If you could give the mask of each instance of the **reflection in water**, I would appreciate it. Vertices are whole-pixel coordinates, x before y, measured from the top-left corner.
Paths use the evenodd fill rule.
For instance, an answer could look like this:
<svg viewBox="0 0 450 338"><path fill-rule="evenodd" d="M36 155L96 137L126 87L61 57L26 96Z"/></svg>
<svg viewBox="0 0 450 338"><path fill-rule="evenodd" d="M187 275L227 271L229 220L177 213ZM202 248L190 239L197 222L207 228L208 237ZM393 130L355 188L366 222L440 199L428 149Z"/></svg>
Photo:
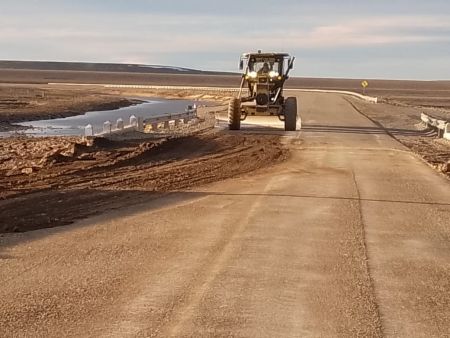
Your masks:
<svg viewBox="0 0 450 338"><path fill-rule="evenodd" d="M145 119L157 115L176 113L184 111L187 105L192 105L194 101L188 100L170 100L155 98L148 98L145 103L113 110L88 112L83 115L79 115L70 117L54 119L34 121L24 122L17 124L22 126L31 127L32 129L23 130L23 133L28 135L45 136L79 136L84 135L84 127L89 124L92 125L95 133L100 132L105 121L109 121L114 124L121 117L127 125L131 114Z"/></svg>

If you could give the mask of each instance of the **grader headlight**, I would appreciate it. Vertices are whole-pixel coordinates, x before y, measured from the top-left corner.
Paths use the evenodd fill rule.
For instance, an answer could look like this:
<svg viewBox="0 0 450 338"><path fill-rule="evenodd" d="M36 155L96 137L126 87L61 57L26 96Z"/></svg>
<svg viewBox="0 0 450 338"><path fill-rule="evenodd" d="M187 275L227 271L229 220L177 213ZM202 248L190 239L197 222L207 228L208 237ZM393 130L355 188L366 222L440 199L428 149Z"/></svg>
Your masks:
<svg viewBox="0 0 450 338"><path fill-rule="evenodd" d="M251 71L246 74L246 79L250 79L249 78L253 79L257 78L257 72L255 71Z"/></svg>
<svg viewBox="0 0 450 338"><path fill-rule="evenodd" d="M279 77L279 73L275 71L270 71L269 73L269 77L274 78L275 78Z"/></svg>

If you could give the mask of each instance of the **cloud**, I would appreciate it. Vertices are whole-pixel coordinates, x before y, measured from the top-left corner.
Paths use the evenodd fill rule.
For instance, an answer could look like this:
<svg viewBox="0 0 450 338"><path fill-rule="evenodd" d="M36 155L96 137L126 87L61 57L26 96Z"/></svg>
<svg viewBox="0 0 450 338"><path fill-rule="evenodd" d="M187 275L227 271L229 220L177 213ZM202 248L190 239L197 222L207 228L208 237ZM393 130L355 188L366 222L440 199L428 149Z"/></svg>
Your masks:
<svg viewBox="0 0 450 338"><path fill-rule="evenodd" d="M148 43L160 52L176 52L184 51L246 49L250 47L295 48L327 48L380 45L417 42L444 42L450 40L450 17L410 16L376 17L354 20L345 20L325 25L321 22L311 23L309 27L298 27L292 19L287 17L284 23L262 34L259 29L245 29L246 25L259 25L258 21L239 18L225 18L218 16L197 16L188 18L177 15L164 16L139 14L135 15L100 17L87 15L82 18L75 15L62 18L52 18L45 23L36 27L33 20L25 18L6 18L0 25L0 41L16 39L21 40L54 40L59 43L91 43L107 43L112 46ZM224 29L225 24L234 28Z"/></svg>
<svg viewBox="0 0 450 338"><path fill-rule="evenodd" d="M363 20L352 20L332 25L319 26L307 35L304 42L311 47L322 47L327 46L334 47L357 46L384 45L391 44L418 42L444 42L450 40L449 35L441 32L450 33L450 17L408 16L395 16L393 17L370 17Z"/></svg>
<svg viewBox="0 0 450 338"><path fill-rule="evenodd" d="M241 13L230 15L201 11L187 15L179 13L141 13L126 11L118 13L114 11L103 14L97 11L82 13L75 11L60 13L61 7L47 11L41 10L36 13L25 12L20 15L5 15L0 22L0 45L6 46L0 50L0 59L72 60L106 62L132 62L162 64L172 63L181 66L215 69L235 70L235 59L241 52L260 49L291 52L298 55L306 54L315 55L307 61L318 64L332 64L333 54L338 50L350 60L361 51L367 51L366 56L370 58L369 50L376 48L388 53L404 46L419 48L424 45L444 45L450 43L450 15L376 15L368 14L355 16L351 14L336 16L331 13L324 15L305 15L296 11L275 11L268 19ZM442 53L448 52L434 48L432 57L439 58L442 65L446 66ZM116 9L121 4L116 1Z"/></svg>

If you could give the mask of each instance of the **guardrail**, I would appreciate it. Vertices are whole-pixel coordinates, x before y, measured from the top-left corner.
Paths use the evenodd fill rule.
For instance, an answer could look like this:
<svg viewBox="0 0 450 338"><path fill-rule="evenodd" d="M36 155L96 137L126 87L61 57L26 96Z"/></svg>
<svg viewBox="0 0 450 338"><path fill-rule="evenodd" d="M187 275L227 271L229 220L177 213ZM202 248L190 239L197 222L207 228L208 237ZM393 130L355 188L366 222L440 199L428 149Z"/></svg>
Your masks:
<svg viewBox="0 0 450 338"><path fill-rule="evenodd" d="M442 137L447 139L450 140L450 123L449 121L437 119L428 115L422 112L421 116L421 120L426 126L436 130L438 134L438 137Z"/></svg>
<svg viewBox="0 0 450 338"><path fill-rule="evenodd" d="M284 91L299 91L303 92L324 93L333 93L346 95L353 96L368 102L373 103L378 103L378 98L364 95L354 92L349 91L331 90L310 89L287 89Z"/></svg>
<svg viewBox="0 0 450 338"><path fill-rule="evenodd" d="M213 87L202 87L180 86L166 86L144 85L132 85L110 84L88 84L66 83L48 83L48 85L55 85L78 86L100 86L106 88L129 89L142 89L165 90L196 90L201 91L224 92L238 92L240 88ZM378 98L359 94L359 93L349 91L331 90L309 89L285 89L285 91L309 92L326 93L334 93L353 96L371 103L378 103Z"/></svg>
<svg viewBox="0 0 450 338"><path fill-rule="evenodd" d="M129 124L125 125L123 119L119 118L114 124L108 120L103 123L103 129L100 133L95 133L92 125L87 125L84 130L85 137L106 137L110 135L118 135L136 131L143 133L145 129L149 130L152 131L169 130L172 124L176 127L182 124L187 124L194 119L197 118L197 107L195 106L188 106L184 112L169 114L164 114L148 118L144 120L142 117L136 117L135 115L131 115L129 119ZM147 129L146 126L151 127Z"/></svg>

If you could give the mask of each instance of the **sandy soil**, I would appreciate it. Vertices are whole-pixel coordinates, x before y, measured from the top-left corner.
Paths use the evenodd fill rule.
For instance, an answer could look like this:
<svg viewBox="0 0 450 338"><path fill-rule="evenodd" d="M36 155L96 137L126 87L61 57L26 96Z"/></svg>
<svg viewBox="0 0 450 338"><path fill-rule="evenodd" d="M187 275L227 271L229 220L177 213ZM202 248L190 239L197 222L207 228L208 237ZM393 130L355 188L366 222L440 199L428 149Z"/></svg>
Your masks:
<svg viewBox="0 0 450 338"><path fill-rule="evenodd" d="M23 231L51 227L55 224L69 224L74 220L121 206L136 203L150 192L168 192L234 176L281 161L286 157L286 151L282 147L277 136L272 137L230 136L211 131L215 120L209 113L204 112L200 132L198 127L186 132L171 135L136 136L136 140L125 140L109 141L97 138L92 145L76 137L48 137L42 138L18 137L0 139L0 232ZM184 92L136 91L99 90L91 88L58 88L46 86L13 86L0 86L0 130L15 130L11 123L27 120L61 117L80 114L90 110L112 109L133 104L139 101L126 99L127 96L155 96L171 98L192 98L212 101L216 100L220 104L228 100L222 96ZM139 190L131 198L127 190Z"/></svg>
<svg viewBox="0 0 450 338"><path fill-rule="evenodd" d="M227 178L245 173L279 162L286 158L288 152L283 149L278 136L259 136L231 135L210 130L185 137L115 142L97 138L90 148L75 139L48 138L36 140L30 139L12 139L0 142L0 152L3 157L0 161L0 232L24 231L54 226L55 222L61 225L69 224L77 219L119 207L136 204L148 198L149 192L159 193L173 191Z"/></svg>
<svg viewBox="0 0 450 338"><path fill-rule="evenodd" d="M261 149L253 138L242 139L244 133L195 135L201 142L183 138L166 148L152 148L136 156L127 164L122 161L103 170L98 167L82 170L81 178L75 174L63 175L59 182L73 182L70 189L62 189L48 200L52 210L66 206L67 213L85 212L90 208L101 210L98 203L121 204L120 210L87 220L70 227L3 236L0 241L0 336L5 337L288 337L445 337L449 331L450 285L449 211L450 193L447 182L378 127L356 112L342 96L322 94L298 94L302 100L304 132L284 134L283 143L290 148L289 161L235 179L187 190L153 201L154 191L143 197L146 182L158 182L149 166L157 157L172 174L164 179L162 165L153 168L169 185L174 175L181 179L178 184L187 182L182 174L188 171L195 177L215 179L215 164L245 169L256 159L242 156L243 163L230 163L242 159L231 154ZM17 196L13 203L29 207L32 199L43 210L31 215L15 207L9 218L19 217L39 223L47 207L45 191ZM124 185L127 180L136 191L107 190ZM80 197L94 196L81 211L76 203L84 203ZM215 153L215 144L221 139L228 142ZM93 189L76 189L91 184ZM140 200L148 203L131 206ZM227 161L219 161L228 152ZM99 191L110 196L102 198ZM176 151L182 152L177 160Z"/></svg>
<svg viewBox="0 0 450 338"><path fill-rule="evenodd" d="M119 84L154 85L205 86L234 87L239 86L241 77L237 75L199 75L185 74L181 75L169 74L152 74L117 72L56 71L46 70L26 70L0 69L0 83L16 83L31 84L64 83ZM349 79L309 78L292 77L286 84L286 88L304 88L350 90L362 93L361 80L369 80L369 86L366 92L369 95L376 96L390 103L399 103L417 106L436 106L450 108L450 81L415 81L393 80Z"/></svg>
<svg viewBox="0 0 450 338"><path fill-rule="evenodd" d="M354 108L380 126L384 128L393 137L409 148L438 170L450 177L450 141L438 137L434 130L427 129L420 121L420 113L424 112L436 117L442 118L450 121L450 113L443 110L435 109L428 109L400 106L395 106L383 103L375 105L366 103L360 100L354 99L349 99Z"/></svg>
<svg viewBox="0 0 450 338"><path fill-rule="evenodd" d="M110 142L99 140L91 147L76 138L24 138L0 139L0 232L24 231L61 224L68 224L77 218L81 218L113 208L136 203L150 192L166 192L227 178L281 161L288 155L277 136L228 135L209 131L205 131L185 137ZM80 114L90 110L117 108L135 103L125 98L132 96L155 96L171 98L188 98L225 103L233 93L194 93L186 91L148 90L128 90L85 88L62 88L38 85L32 86L2 85L0 89L0 130L10 130L12 122ZM386 103L371 105L355 99L350 100L357 110L388 130L390 134L417 153L439 170L449 175L450 144L444 140L438 140L432 131L420 129L420 113L424 110L432 115L450 119L448 111L441 108L410 108L406 102ZM391 93L396 90L386 85ZM123 189L135 191L132 195Z"/></svg>

